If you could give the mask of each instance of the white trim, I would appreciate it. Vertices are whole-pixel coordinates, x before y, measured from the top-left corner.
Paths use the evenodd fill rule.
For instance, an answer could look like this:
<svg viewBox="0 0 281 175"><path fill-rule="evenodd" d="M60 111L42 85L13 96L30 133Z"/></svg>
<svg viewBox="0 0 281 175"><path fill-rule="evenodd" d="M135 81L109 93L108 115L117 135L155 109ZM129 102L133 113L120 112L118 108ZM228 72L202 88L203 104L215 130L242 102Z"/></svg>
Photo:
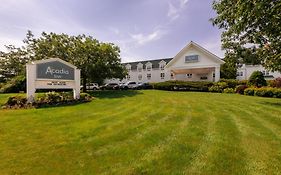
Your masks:
<svg viewBox="0 0 281 175"><path fill-rule="evenodd" d="M181 50L165 67L168 68L177 60L179 59L181 55L185 53L185 51L189 49L189 48L193 46L197 49L210 56L210 58L212 58L217 62L220 64L224 64L225 62L220 58L214 54L207 50L201 46L192 41L188 44L182 49Z"/></svg>
<svg viewBox="0 0 281 175"><path fill-rule="evenodd" d="M48 59L40 60L29 62L31 63L27 63L27 65L32 64L38 64L45 63L53 61L57 61L67 65L75 69L77 68L77 67L61 59L57 58L50 58Z"/></svg>

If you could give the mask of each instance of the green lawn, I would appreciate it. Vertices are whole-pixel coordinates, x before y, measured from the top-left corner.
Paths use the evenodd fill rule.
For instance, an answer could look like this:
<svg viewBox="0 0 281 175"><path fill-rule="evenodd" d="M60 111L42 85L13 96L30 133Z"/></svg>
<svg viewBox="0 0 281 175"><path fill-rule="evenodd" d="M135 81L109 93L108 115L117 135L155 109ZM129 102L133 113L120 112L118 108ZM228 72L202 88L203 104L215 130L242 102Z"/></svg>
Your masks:
<svg viewBox="0 0 281 175"><path fill-rule="evenodd" d="M281 174L281 100L257 97L244 96L233 94L223 94L184 92L150 91L131 91L97 92L93 94L98 98L89 103L72 106L39 109L19 110L0 110L0 174L119 174L250 174ZM8 95L0 95L0 104L4 102Z"/></svg>

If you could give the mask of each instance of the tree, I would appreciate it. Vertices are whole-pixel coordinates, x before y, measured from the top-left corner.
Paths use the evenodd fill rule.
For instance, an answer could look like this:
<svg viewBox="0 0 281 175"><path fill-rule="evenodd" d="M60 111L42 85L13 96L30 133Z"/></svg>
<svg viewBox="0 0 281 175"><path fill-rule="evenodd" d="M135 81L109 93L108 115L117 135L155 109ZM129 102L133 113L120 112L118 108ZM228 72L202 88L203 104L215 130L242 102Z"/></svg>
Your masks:
<svg viewBox="0 0 281 175"><path fill-rule="evenodd" d="M6 46L6 48L8 51L8 53L2 52L0 52L0 74L2 78L3 76L5 80L8 80L13 77L16 76L20 75L25 74L25 64L30 61L30 57L28 55L26 51L25 51L21 48L16 48L15 46L9 45L10 46Z"/></svg>
<svg viewBox="0 0 281 175"><path fill-rule="evenodd" d="M221 78L228 79L236 79L236 75L237 71L238 62L233 59L228 54L224 59L225 62L226 63L221 66Z"/></svg>
<svg viewBox="0 0 281 175"><path fill-rule="evenodd" d="M28 31L25 39L24 40L25 46L15 52L17 56L23 56L28 58L27 61L33 60L37 60L46 59L52 57L60 58L75 65L81 70L81 74L84 91L86 91L86 84L91 81L101 84L105 78L124 78L126 74L125 68L121 65L120 52L119 47L111 43L106 43L100 42L92 37L83 35L74 36L70 36L66 34L62 34L48 33L43 32L39 38L35 38L31 31ZM13 54L13 52L9 52L3 56L5 58L4 62L6 63L10 61ZM22 63L19 67L24 67L26 62L22 62Z"/></svg>
<svg viewBox="0 0 281 175"><path fill-rule="evenodd" d="M281 71L281 1L275 0L268 1L268 0L245 1L231 0L215 0L213 3L213 9L217 12L217 16L215 18L211 19L214 25L216 25L221 29L223 29L222 38L222 48L226 50L226 56L232 59L236 62L254 64L261 64L269 70L274 71Z"/></svg>
<svg viewBox="0 0 281 175"><path fill-rule="evenodd" d="M251 75L249 79L249 85L252 85L258 87L266 86L267 84L267 83L262 72L258 71L254 71Z"/></svg>

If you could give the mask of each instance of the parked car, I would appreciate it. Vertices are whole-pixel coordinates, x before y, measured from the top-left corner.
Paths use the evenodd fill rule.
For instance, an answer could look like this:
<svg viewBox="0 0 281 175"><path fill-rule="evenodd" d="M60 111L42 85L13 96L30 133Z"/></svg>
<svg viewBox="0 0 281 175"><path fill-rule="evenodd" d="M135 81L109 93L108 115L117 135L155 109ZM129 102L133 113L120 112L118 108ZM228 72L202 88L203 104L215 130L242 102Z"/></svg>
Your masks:
<svg viewBox="0 0 281 175"><path fill-rule="evenodd" d="M126 83L122 85L121 85L120 89L124 90L131 89L136 89L138 85L136 82L135 82L130 81Z"/></svg>
<svg viewBox="0 0 281 175"><path fill-rule="evenodd" d="M137 89L152 89L153 88L151 84L147 83L139 83L137 87Z"/></svg>
<svg viewBox="0 0 281 175"><path fill-rule="evenodd" d="M86 85L86 89L89 90L98 90L99 88L98 84L96 83L90 83Z"/></svg>
<svg viewBox="0 0 281 175"><path fill-rule="evenodd" d="M86 89L89 90L98 90L99 88L98 84L96 83L90 83L86 84ZM83 87L84 86L80 86L81 90Z"/></svg>
<svg viewBox="0 0 281 175"><path fill-rule="evenodd" d="M126 83L119 83L119 89L122 89L122 86Z"/></svg>
<svg viewBox="0 0 281 175"><path fill-rule="evenodd" d="M108 83L100 87L100 89L105 90L115 90L119 89L119 85L116 83Z"/></svg>

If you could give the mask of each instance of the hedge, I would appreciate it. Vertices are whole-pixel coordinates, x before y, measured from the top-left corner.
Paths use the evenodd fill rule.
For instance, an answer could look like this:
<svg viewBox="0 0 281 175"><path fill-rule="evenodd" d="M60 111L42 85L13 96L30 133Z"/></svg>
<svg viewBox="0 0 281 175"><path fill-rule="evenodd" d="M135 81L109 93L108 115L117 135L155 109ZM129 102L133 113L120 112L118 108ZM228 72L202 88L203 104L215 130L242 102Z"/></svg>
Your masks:
<svg viewBox="0 0 281 175"><path fill-rule="evenodd" d="M268 97L281 98L281 88L264 87L260 88L255 87L252 87L245 89L244 92L245 95L256 96L264 97Z"/></svg>
<svg viewBox="0 0 281 175"><path fill-rule="evenodd" d="M213 82L208 82L190 81L168 81L164 82L156 83L152 84L154 89L162 90L175 91L193 91L208 92L209 87L213 85Z"/></svg>

